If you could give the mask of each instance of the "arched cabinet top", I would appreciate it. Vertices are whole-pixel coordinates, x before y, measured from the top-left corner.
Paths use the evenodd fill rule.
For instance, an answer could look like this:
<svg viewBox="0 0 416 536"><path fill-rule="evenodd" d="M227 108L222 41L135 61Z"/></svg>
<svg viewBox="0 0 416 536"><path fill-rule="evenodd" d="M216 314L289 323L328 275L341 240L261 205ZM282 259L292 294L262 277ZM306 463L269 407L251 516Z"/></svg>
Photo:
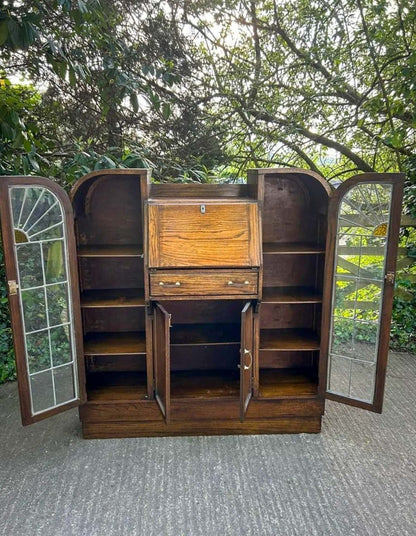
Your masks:
<svg viewBox="0 0 416 536"><path fill-rule="evenodd" d="M307 170L300 168L256 168L248 170L249 177L254 175L261 176L259 175L267 176L280 175L284 175L297 176L303 180L306 180L310 183L316 181L322 188L326 193L328 197L331 196L334 189L326 179L316 172L311 170Z"/></svg>

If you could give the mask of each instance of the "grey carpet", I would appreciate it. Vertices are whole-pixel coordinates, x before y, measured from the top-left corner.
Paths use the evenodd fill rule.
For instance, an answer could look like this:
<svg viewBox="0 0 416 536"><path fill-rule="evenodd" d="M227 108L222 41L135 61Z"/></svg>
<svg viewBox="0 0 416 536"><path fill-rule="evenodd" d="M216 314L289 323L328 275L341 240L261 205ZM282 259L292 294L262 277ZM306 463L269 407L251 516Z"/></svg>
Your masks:
<svg viewBox="0 0 416 536"><path fill-rule="evenodd" d="M16 383L0 386L0 534L11 536L153 536L339 536L415 536L416 529L416 356L391 352L384 410L381 416L328 401L322 434L316 435L239 436L104 440L85 441L81 437L77 411L73 410L24 429L20 423Z"/></svg>

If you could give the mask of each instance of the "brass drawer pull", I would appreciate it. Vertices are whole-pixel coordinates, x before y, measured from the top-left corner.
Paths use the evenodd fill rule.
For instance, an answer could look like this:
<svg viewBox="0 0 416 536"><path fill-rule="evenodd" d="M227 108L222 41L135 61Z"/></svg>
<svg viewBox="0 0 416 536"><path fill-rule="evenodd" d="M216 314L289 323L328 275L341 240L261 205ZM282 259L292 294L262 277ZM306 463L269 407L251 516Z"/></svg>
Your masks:
<svg viewBox="0 0 416 536"><path fill-rule="evenodd" d="M251 368L253 360L251 351L246 349L244 349L244 355L249 355L250 359L249 365L244 364L244 370L249 370Z"/></svg>
<svg viewBox="0 0 416 536"><path fill-rule="evenodd" d="M178 281L174 283L165 283L161 281L160 283L159 281L159 286L163 286L169 288L173 287L177 287L181 286L181 283Z"/></svg>
<svg viewBox="0 0 416 536"><path fill-rule="evenodd" d="M246 280L243 282L235 282L230 280L229 282L228 280L228 286L233 286L242 287L250 284L248 280Z"/></svg>

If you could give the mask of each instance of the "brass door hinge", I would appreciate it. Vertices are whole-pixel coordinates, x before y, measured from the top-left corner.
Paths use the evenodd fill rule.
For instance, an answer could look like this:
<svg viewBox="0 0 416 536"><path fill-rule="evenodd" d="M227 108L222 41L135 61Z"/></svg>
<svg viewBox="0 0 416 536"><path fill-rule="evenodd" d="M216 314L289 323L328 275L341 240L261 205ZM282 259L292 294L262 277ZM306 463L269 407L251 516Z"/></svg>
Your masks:
<svg viewBox="0 0 416 536"><path fill-rule="evenodd" d="M17 282L14 280L10 280L8 281L9 295L15 295L17 294L18 286Z"/></svg>

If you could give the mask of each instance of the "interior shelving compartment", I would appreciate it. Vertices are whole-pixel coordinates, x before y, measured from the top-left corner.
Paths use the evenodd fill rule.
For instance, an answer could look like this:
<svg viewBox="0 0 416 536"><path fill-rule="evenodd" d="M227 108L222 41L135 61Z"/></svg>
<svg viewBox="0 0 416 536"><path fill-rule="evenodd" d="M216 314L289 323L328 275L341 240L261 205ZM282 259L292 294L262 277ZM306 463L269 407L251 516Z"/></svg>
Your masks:
<svg viewBox="0 0 416 536"><path fill-rule="evenodd" d="M264 202L262 222L263 244L263 252L267 254L272 252L289 253L291 249L300 253L306 253L311 249L319 252L325 250L327 211L328 197L327 193L320 183L309 175L293 173L286 174L269 174L265 177L264 186Z"/></svg>
<svg viewBox="0 0 416 536"><path fill-rule="evenodd" d="M289 254L285 255L263 255L263 284L265 288L286 288L301 287L311 289L315 289L317 294L322 294L324 268L325 260L325 256L320 254L312 254L308 255L296 254Z"/></svg>
<svg viewBox="0 0 416 536"><path fill-rule="evenodd" d="M320 338L321 302L282 302L276 301L274 302L262 302L260 310L259 372L259 397L282 397L315 395L317 393Z"/></svg>
<svg viewBox="0 0 416 536"><path fill-rule="evenodd" d="M172 316L170 355L171 355L171 398L239 397L239 368L241 336L241 312L245 302L240 300L232 301L220 300L222 301L174 302L164 302L164 307Z"/></svg>
<svg viewBox="0 0 416 536"><path fill-rule="evenodd" d="M260 311L259 370L259 396L268 398L313 396L317 395L322 299L325 258L326 227L328 195L322 184L311 176L295 173L266 175L265 184L263 219L263 296Z"/></svg>
<svg viewBox="0 0 416 536"><path fill-rule="evenodd" d="M143 230L141 193L139 176L132 174L106 174L93 176L80 185L75 194L73 201L77 230L78 246L91 248L93 254L93 246L108 248L112 246L128 246L132 250L136 249L143 250ZM117 254L123 254L122 250Z"/></svg>
<svg viewBox="0 0 416 536"><path fill-rule="evenodd" d="M79 185L73 196L81 293L81 307L84 336L84 351L87 376L87 391L89 399L111 399L142 398L147 394L145 314L144 299L143 232L141 178L137 173L106 173L92 175Z"/></svg>
<svg viewBox="0 0 416 536"><path fill-rule="evenodd" d="M113 298L111 291L104 291L107 305L103 306L82 307L82 311L84 330L84 354L86 358L87 372L98 371L144 371L146 359L145 310L144 305L128 305L122 306L118 305L120 297ZM93 295L89 302L87 298L91 295L87 293L84 302L95 304L97 300L96 296L98 291L91 291ZM114 306L109 305L115 298L118 304ZM137 301L134 294L132 300Z"/></svg>
<svg viewBox="0 0 416 536"><path fill-rule="evenodd" d="M147 394L146 383L146 372L98 372L89 374L87 378L87 388L88 400L93 401L132 401L145 399Z"/></svg>

